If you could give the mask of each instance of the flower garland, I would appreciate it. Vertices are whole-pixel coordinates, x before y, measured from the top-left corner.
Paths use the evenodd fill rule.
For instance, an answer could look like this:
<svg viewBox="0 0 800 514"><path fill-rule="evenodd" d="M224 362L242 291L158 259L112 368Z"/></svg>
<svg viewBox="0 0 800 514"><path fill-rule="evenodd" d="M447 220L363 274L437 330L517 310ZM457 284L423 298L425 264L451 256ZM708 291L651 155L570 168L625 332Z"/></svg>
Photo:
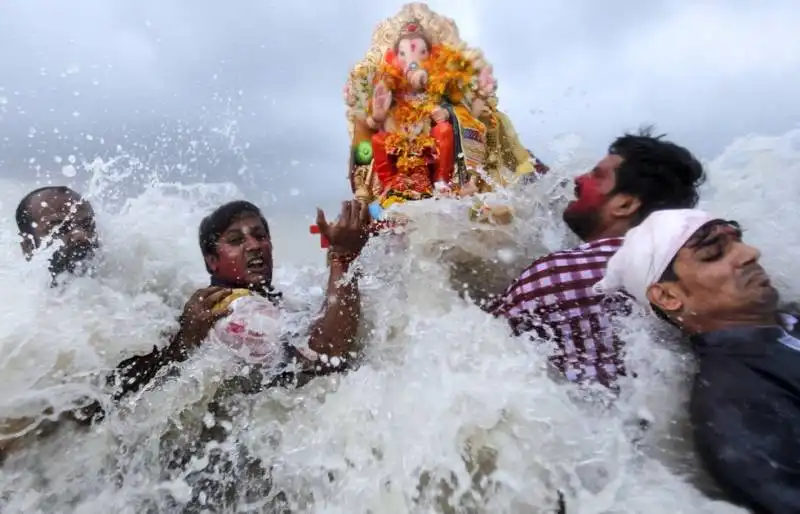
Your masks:
<svg viewBox="0 0 800 514"><path fill-rule="evenodd" d="M429 72L429 81L427 87L428 93L434 95L439 99L446 97L451 103L456 104L463 102L466 89L471 85L476 74L472 64L461 51L446 45L434 45L429 59L422 65Z"/></svg>
<svg viewBox="0 0 800 514"><path fill-rule="evenodd" d="M440 105L442 98L447 98L451 103L456 104L464 101L464 91L472 83L475 72L471 64L459 50L445 45L434 45L429 58L421 64L428 74L428 80L424 95L417 98L396 94L412 90L400 67L395 64L393 52L387 52L386 58L382 62L376 75L376 84L382 81L393 94L393 104L391 110L391 116L398 126L398 130L388 134L385 141L387 152L397 158L397 169L399 173L407 175L417 172L426 166L425 153L430 152L436 157L436 142L428 131L421 131L417 128L429 121L433 110Z"/></svg>

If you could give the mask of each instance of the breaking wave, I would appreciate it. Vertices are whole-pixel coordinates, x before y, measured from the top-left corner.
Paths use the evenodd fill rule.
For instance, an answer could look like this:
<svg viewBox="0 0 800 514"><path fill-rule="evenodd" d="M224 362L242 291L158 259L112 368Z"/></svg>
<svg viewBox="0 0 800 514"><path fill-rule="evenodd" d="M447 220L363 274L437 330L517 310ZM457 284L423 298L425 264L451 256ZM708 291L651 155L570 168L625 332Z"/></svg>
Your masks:
<svg viewBox="0 0 800 514"><path fill-rule="evenodd" d="M589 397L548 376L542 348L508 335L504 323L482 313L470 300L503 286L534 257L574 243L558 216L568 194L562 179L583 170L587 161L574 146L546 177L524 193L497 199L514 205L516 222L504 227L477 226L467 221L468 204L445 200L409 206L413 220L401 252L397 240L373 240L361 258L364 314L362 366L348 375L320 378L297 390L273 390L242 400L232 428L235 438L272 468L273 491L285 493L295 512L355 513L456 512L528 513L553 511L558 489L564 493L569 512L608 513L743 512L714 497L694 459L686 425L686 400L694 362L673 334L656 330L645 320L633 320L625 326L629 366L639 377L625 381L620 401L608 402L601 392ZM230 184L177 185L151 181L135 197L119 199L114 193L125 179L126 159L86 166L94 178L88 195L95 205L104 249L96 278L78 278L64 290L50 290L44 265L30 265L21 258L11 213L25 188L12 184L3 189L0 240L0 389L0 419L35 417L49 407L55 416L83 396L103 398L89 377L111 368L125 356L148 351L172 328L187 296L207 281L195 237L200 218L219 202L243 196ZM163 475L159 448L178 431L194 435L204 421L207 403L218 385L218 375L229 368L222 356L207 348L185 364L183 375L114 408L106 421L86 433L68 427L13 454L0 470L0 504L3 512L135 513L161 506L168 511L167 496L185 500L188 488L184 474ZM751 136L736 141L708 165L709 181L703 192L703 207L741 221L789 300L800 294L800 234L795 230L793 207L800 196L800 130L775 137ZM323 257L303 220L272 215L279 288L314 313L321 303L326 274ZM31 429L24 425L3 427L4 433Z"/></svg>

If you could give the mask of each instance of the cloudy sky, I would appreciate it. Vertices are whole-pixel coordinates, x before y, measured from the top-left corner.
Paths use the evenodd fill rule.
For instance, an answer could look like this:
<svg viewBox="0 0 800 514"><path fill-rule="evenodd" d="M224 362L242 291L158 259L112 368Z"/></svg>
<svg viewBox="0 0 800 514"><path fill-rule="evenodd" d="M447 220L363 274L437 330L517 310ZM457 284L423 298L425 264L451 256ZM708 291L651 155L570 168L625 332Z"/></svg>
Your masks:
<svg viewBox="0 0 800 514"><path fill-rule="evenodd" d="M107 159L123 152L137 156L146 168L186 180L234 181L256 201L294 209L321 202L328 205L349 194L346 171L348 141L341 90L350 67L365 54L375 23L395 13L403 2L384 0L238 0L230 3L217 0L7 0L0 7L0 178L29 180L50 176L63 183L74 179L61 174L73 155L77 165L96 156ZM705 157L713 157L732 139L745 133L781 133L800 123L800 37L800 4L795 0L647 0L442 0L428 2L434 9L456 19L464 39L483 50L496 69L501 107L511 115L527 146L546 160L554 155L550 142L566 133L578 133L588 148L601 152L613 136L650 122Z"/></svg>

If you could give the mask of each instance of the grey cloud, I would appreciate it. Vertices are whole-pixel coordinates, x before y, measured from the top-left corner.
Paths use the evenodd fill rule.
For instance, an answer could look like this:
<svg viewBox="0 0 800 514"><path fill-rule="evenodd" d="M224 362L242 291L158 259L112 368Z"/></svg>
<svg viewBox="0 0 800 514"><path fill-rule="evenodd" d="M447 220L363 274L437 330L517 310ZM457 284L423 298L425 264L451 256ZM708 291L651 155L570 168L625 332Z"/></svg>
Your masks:
<svg viewBox="0 0 800 514"><path fill-rule="evenodd" d="M127 2L99 0L65 3L54 0L31 0L0 5L0 57L5 67L0 83L0 140L0 173L3 177L62 176L54 157L72 155L86 160L115 157L118 144L170 180L232 180L250 197L305 212L312 203L332 204L349 193L345 178L348 146L341 89L350 67L365 53L375 24L399 10L400 2L287 0L282 2L189 0ZM488 1L430 2L433 8L459 22L464 37L483 49L496 70L502 109L508 111L527 145L547 160L553 156L546 146L558 133L576 132L585 136L587 146L598 153L619 132L650 121L707 157L716 154L735 136L751 132L786 130L800 118L800 106L793 100L800 78L800 62L783 59L779 72L752 59L739 68L723 63L717 45L729 45L731 55L753 47L780 48L780 27L796 27L800 13L791 0L776 0L768 5L743 2L707 5L684 30L676 20L696 4L664 1L634 3L623 0L602 2ZM769 32L744 23L773 15ZM786 51L800 56L796 42L788 41ZM737 38L722 29L735 26ZM767 64L778 57L764 53Z"/></svg>
<svg viewBox="0 0 800 514"><path fill-rule="evenodd" d="M180 160L189 140L201 138L213 148L195 162L210 179L233 178L248 190L260 186L278 190L307 189L312 196L327 191L342 196L348 194L345 176L347 140L341 89L349 66L364 50L349 42L352 30L326 29L327 21L337 20L339 6L305 8L299 3L265 4L252 2L237 10L218 2L191 2L118 4L87 2L78 12L60 9L61 22L28 16L36 9L45 10L51 2L38 1L26 8L15 6L6 20L17 16L15 30L0 34L0 43L22 42L26 61L1 83L9 102L1 130L4 173L26 175L38 168L59 173L51 157L66 154L113 156L117 145L138 153L145 160L166 165ZM297 171L313 165L325 176L339 177L339 181L302 180ZM236 149L224 137L211 133L231 120L236 122ZM69 25L98 27L97 33L64 30L63 18L71 18ZM205 127L205 134L175 133L177 127ZM234 172L247 165L246 181ZM368 41L371 26L363 24L364 42ZM61 43L73 50L49 52ZM372 10L350 4L364 15ZM10 60L23 61L12 54ZM29 138L31 127L37 131Z"/></svg>

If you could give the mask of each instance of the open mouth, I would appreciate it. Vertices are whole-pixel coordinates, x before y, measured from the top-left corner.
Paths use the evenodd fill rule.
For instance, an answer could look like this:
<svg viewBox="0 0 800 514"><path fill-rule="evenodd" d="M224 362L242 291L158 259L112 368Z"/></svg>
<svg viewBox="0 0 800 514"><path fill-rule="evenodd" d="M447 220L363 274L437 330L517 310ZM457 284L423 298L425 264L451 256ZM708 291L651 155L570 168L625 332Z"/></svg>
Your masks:
<svg viewBox="0 0 800 514"><path fill-rule="evenodd" d="M265 269L266 263L262 255L256 255L248 258L247 263L247 269L250 271L262 271Z"/></svg>

